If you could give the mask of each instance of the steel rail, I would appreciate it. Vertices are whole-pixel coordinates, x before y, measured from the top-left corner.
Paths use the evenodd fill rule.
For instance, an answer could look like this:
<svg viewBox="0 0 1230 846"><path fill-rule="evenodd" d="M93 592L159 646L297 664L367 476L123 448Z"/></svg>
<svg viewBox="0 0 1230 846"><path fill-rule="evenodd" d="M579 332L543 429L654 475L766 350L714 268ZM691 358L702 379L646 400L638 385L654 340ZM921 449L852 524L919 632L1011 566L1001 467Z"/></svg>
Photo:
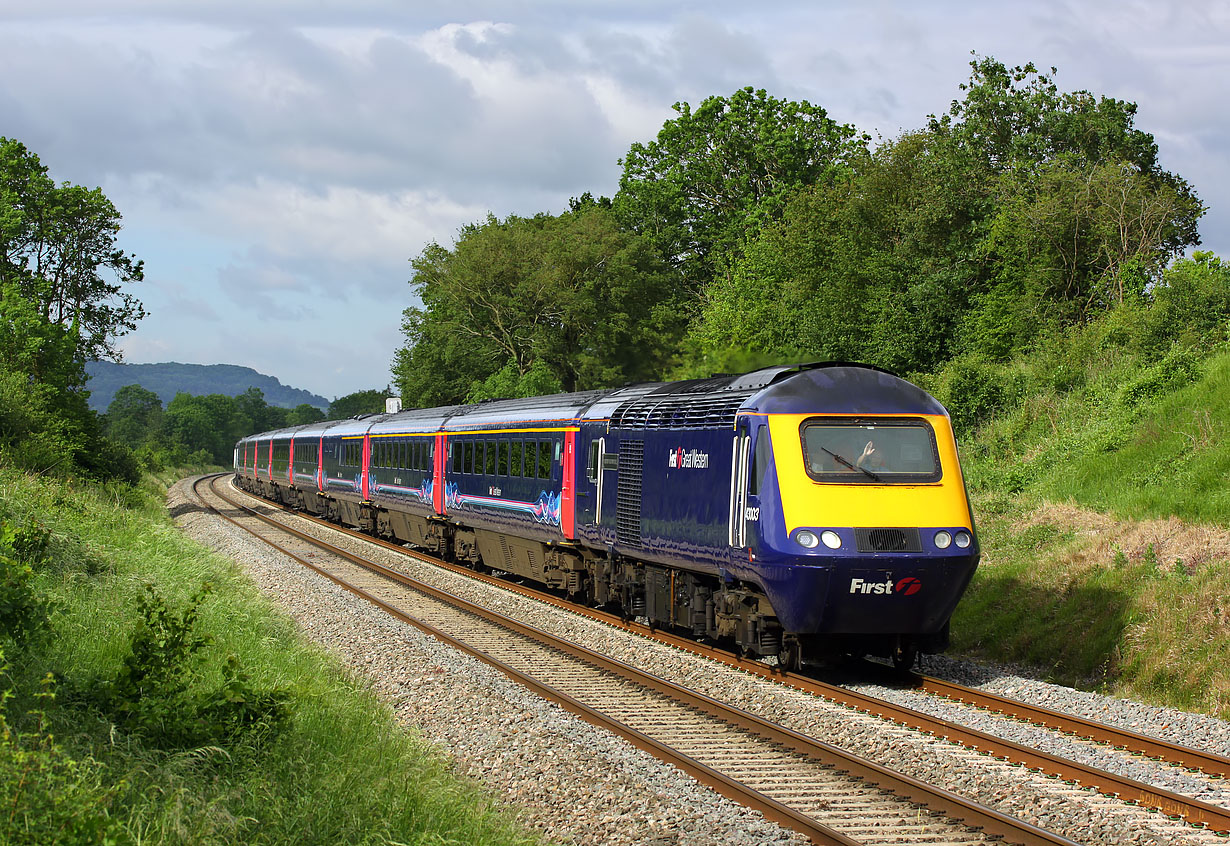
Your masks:
<svg viewBox="0 0 1230 846"><path fill-rule="evenodd" d="M976 707L1138 753L1213 776L1222 777L1230 776L1230 759L1218 755L1063 712L924 675L913 674L907 679L916 689Z"/></svg>
<svg viewBox="0 0 1230 846"><path fill-rule="evenodd" d="M416 552L395 544L262 499L271 506L352 536L483 581L659 641L785 685L893 722L1109 795L1223 834L1230 834L1230 810L1025 746L975 729L965 727L834 684L793 672L786 672L759 661L745 659L726 650L590 608Z"/></svg>
<svg viewBox="0 0 1230 846"><path fill-rule="evenodd" d="M862 846L864 845L738 782L676 750L615 720L556 689L418 619L271 540L262 536L211 506L216 514L279 552L398 619L451 646L484 662L548 700L590 723L619 735L641 750L677 767L730 799L762 813L766 818L804 834L814 843L830 846ZM282 524L275 524L281 530L357 565L371 569L374 564ZM456 603L471 604L379 565L374 566L381 574L407 586ZM214 490L215 494L232 505L262 520L269 521L253 509L230 499ZM206 478L215 480L218 476L198 478L193 488Z"/></svg>
<svg viewBox="0 0 1230 846"><path fill-rule="evenodd" d="M361 558L281 523L274 523L278 529L406 586L490 620L521 635L582 660L740 728L763 737L958 821L1023 846L1076 846L1074 841L1000 812L962 796L892 770L612 658L593 651L495 611L477 605L377 563ZM720 792L821 843L854 844L849 838L620 723L427 624L415 619L387 603L272 542L260 539L343 587L406 622L486 662L594 724L612 730L652 754L659 755ZM215 491L221 498L269 523L264 515Z"/></svg>

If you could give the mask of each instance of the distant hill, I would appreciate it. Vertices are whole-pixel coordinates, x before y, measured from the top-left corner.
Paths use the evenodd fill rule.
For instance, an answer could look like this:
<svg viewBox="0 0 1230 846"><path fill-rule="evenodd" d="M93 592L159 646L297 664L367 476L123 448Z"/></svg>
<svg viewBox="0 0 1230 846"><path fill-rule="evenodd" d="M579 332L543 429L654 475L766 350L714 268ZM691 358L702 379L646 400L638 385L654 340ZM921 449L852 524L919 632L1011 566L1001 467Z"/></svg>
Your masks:
<svg viewBox="0 0 1230 846"><path fill-rule="evenodd" d="M253 386L261 390L268 405L291 409L305 403L327 411L329 400L304 390L285 386L276 378L262 374L250 368L232 365L204 365L175 363L141 364L120 364L102 361L88 363L86 367L91 408L105 412L119 388L132 384L138 384L159 396L165 406L179 391L197 395L220 394L234 397Z"/></svg>

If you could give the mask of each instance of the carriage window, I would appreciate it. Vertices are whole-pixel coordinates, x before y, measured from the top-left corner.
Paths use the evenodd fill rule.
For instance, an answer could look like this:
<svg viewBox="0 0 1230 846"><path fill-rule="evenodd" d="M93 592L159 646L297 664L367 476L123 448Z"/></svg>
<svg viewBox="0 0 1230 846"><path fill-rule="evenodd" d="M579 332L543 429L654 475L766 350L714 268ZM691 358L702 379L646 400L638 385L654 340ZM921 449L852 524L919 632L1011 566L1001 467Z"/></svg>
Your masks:
<svg viewBox="0 0 1230 846"><path fill-rule="evenodd" d="M523 441L517 440L512 442L511 449L509 475L514 476L522 476Z"/></svg>
<svg viewBox="0 0 1230 846"><path fill-rule="evenodd" d="M759 495L763 485L765 476L771 461L768 428L762 424L758 429L756 436L756 443L753 460L749 491L750 495Z"/></svg>
<svg viewBox="0 0 1230 846"><path fill-rule="evenodd" d="M474 473L474 450L475 444L472 442L466 442L463 447L464 452L463 467L463 472L468 473Z"/></svg>
<svg viewBox="0 0 1230 846"><path fill-rule="evenodd" d="M495 475L496 471L496 445L494 441L486 441L485 444L486 449L484 471L487 475Z"/></svg>
<svg viewBox="0 0 1230 846"><path fill-rule="evenodd" d="M598 478L598 469L599 441L596 440L591 443L587 467L587 479L591 482L597 482Z"/></svg>
<svg viewBox="0 0 1230 846"><path fill-rule="evenodd" d="M448 447L452 465L452 473L460 473L461 469L461 451L459 445L455 443L450 443Z"/></svg>
<svg viewBox="0 0 1230 846"><path fill-rule="evenodd" d="M815 481L849 483L920 483L940 481L942 473L933 430L925 420L914 418L814 418L804 421L801 427L804 460L807 472Z"/></svg>
<svg viewBox="0 0 1230 846"><path fill-rule="evenodd" d="M552 474L551 453L551 444L548 440L539 442L538 459L538 478L543 479L550 479Z"/></svg>
<svg viewBox="0 0 1230 846"><path fill-rule="evenodd" d="M498 455L497 474L505 477L508 473L508 441L500 441L498 444Z"/></svg>

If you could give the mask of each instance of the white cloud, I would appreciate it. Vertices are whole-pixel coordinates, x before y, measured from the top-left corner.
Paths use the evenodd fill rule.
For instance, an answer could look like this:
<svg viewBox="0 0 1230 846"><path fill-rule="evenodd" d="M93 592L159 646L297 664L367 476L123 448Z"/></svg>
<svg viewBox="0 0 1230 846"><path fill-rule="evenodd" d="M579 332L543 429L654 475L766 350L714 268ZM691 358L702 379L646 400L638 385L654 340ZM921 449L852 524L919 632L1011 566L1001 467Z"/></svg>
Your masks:
<svg viewBox="0 0 1230 846"><path fill-rule="evenodd" d="M242 362L322 394L338 395L387 381L385 368L398 342L399 311L410 301L408 260L432 240L449 243L460 226L486 216L560 211L569 196L614 193L627 146L654 138L678 99L693 103L749 85L821 106L835 119L890 138L947 109L968 76L971 49L1012 64L1057 65L1062 90L1085 89L1139 103L1137 126L1157 136L1164 166L1190 179L1212 209L1203 228L1207 247L1230 254L1230 121L1220 103L1230 64L1230 1L1200 0L1172 3L1043 0L992 4L784 0L755 6L726 0L664 4L644 0L394 3L389 0L168 3L151 0L33 0L0 4L0 134L20 139L41 156L55 179L102 186L125 216L121 245L148 260L143 298L153 314L124 344L132 359Z"/></svg>

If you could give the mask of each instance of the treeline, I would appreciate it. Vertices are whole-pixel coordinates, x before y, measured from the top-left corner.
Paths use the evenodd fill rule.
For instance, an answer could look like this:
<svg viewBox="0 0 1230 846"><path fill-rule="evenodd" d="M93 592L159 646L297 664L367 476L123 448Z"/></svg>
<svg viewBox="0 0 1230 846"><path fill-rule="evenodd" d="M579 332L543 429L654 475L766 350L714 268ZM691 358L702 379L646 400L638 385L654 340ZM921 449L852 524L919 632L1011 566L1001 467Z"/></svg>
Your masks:
<svg viewBox="0 0 1230 846"><path fill-rule="evenodd" d="M253 387L238 396L177 394L164 408L157 394L136 384L119 389L105 414L94 412L88 405L86 362L117 357L115 341L134 328L146 312L128 288L143 279L143 262L117 248L121 215L99 189L55 183L36 154L17 141L0 137L0 461L38 474L77 475L98 480L138 481L140 470L203 464L230 465L236 440L253 432L322 420L326 415L307 403L289 410L267 404L261 389ZM334 419L383 410L386 391L363 390L334 400L328 412Z"/></svg>
<svg viewBox="0 0 1230 846"><path fill-rule="evenodd" d="M653 142L634 144L623 159L619 190L613 198L580 197L562 214L487 219L464 228L451 248L430 244L414 261L413 289L423 304L404 311L405 345L394 355L393 370L406 406L425 405L616 385L636 379L699 376L790 360L853 360L876 364L941 385L951 380L946 371L998 362L1041 348L1070 330L1120 309L1143 310L1154 348L1163 349L1192 323L1225 334L1226 278L1211 255L1173 263L1199 240L1197 224L1205 209L1189 183L1160 166L1154 136L1136 127L1135 104L1086 92L1061 92L1050 73L975 57L970 78L948 112L879 144L810 103L783 101L749 88L692 107L683 102Z"/></svg>
<svg viewBox="0 0 1230 846"><path fill-rule="evenodd" d="M426 406L610 386L633 381L710 375L792 360L857 360L890 368L932 387L963 422L980 419L967 387L993 383L1004 362L1057 343L1075 330L1118 314L1134 349L1151 354L1225 335L1228 294L1224 269L1211 254L1178 260L1198 242L1203 205L1187 181L1161 167L1154 136L1136 127L1135 104L1082 91L1062 92L1049 73L975 57L971 76L947 112L898 137L877 142L810 103L781 100L751 88L677 109L653 141L630 146L615 197L580 196L562 213L487 218L464 228L450 247L430 243L413 261L412 288L421 303L404 311L405 343L391 365L405 406ZM15 140L0 139L0 458L35 471L136 479L140 458L175 462L191 455L224 463L237 436L312 418L310 411L272 409L259 397L177 397L165 407L132 390L101 417L86 407L84 362L113 356L115 339L134 328L144 309L126 289L144 276L141 262L117 249L120 215L100 191L53 183L36 156ZM382 409L383 392L371 391L363 402L329 409L331 419Z"/></svg>
<svg viewBox="0 0 1230 846"><path fill-rule="evenodd" d="M327 413L306 402L290 409L268 405L260 388L252 387L234 397L221 394L196 395L180 392L164 408L157 394L138 385L127 385L117 391L103 418L106 437L134 451L143 466L152 469L210 464L231 465L235 441L252 433L383 411L387 390L364 390L333 400Z"/></svg>

